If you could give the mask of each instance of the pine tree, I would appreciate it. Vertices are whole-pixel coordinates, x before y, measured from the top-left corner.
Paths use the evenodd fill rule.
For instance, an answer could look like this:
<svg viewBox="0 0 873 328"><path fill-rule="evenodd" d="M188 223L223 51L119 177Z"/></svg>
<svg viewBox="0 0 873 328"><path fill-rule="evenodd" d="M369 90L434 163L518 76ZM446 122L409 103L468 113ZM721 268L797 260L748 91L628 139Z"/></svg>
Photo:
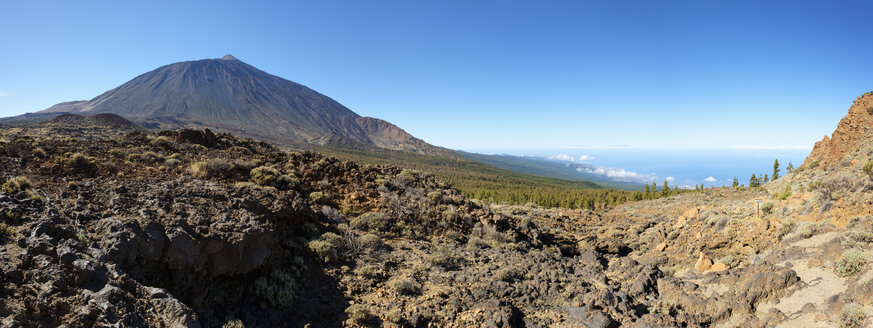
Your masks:
<svg viewBox="0 0 873 328"><path fill-rule="evenodd" d="M749 186L750 188L757 187L758 185L758 178L753 174L750 179L749 182Z"/></svg>
<svg viewBox="0 0 873 328"><path fill-rule="evenodd" d="M787 173L792 173L795 169L792 162L789 162L788 167L787 165L786 170L789 172Z"/></svg>
<svg viewBox="0 0 873 328"><path fill-rule="evenodd" d="M652 187L651 189L653 193L657 192L657 184L654 182L652 182Z"/></svg>
<svg viewBox="0 0 873 328"><path fill-rule="evenodd" d="M670 191L670 189L668 185L668 181L666 180L665 179L662 189L662 194L664 195L668 195Z"/></svg>
<svg viewBox="0 0 873 328"><path fill-rule="evenodd" d="M774 163L773 169L772 180L777 180L779 177L780 170L779 167L780 165L777 158Z"/></svg>
<svg viewBox="0 0 873 328"><path fill-rule="evenodd" d="M770 180L768 175L766 174L764 174L764 181L762 182L767 183L770 181Z"/></svg>
<svg viewBox="0 0 873 328"><path fill-rule="evenodd" d="M648 195L651 191L650 190L650 186L647 184L646 184L644 189L644 193Z"/></svg>
<svg viewBox="0 0 873 328"><path fill-rule="evenodd" d="M739 183L737 178L736 175L733 179L732 183L732 187L737 188Z"/></svg>

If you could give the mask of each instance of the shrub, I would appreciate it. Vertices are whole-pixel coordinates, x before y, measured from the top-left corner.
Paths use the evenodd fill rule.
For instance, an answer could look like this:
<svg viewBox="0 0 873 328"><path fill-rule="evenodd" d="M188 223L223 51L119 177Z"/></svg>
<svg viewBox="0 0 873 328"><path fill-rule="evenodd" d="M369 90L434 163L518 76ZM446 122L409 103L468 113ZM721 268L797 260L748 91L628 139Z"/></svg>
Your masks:
<svg viewBox="0 0 873 328"><path fill-rule="evenodd" d="M295 178L283 174L273 167L265 166L261 166L250 170L249 174L253 181L259 185L272 187L283 190L295 187L298 182Z"/></svg>
<svg viewBox="0 0 873 328"><path fill-rule="evenodd" d="M774 198L778 200L785 200L792 195L790 185L786 184L786 185L782 192L781 192L774 194Z"/></svg>
<svg viewBox="0 0 873 328"><path fill-rule="evenodd" d="M850 304L845 306L840 314L839 327L844 328L857 328L862 326L867 316L866 312L864 310L861 306L854 304Z"/></svg>
<svg viewBox="0 0 873 328"><path fill-rule="evenodd" d="M141 156L141 160L142 160L148 163L159 163L164 161L164 158L160 155L154 152L150 151L145 151Z"/></svg>
<svg viewBox="0 0 873 328"><path fill-rule="evenodd" d="M511 267L509 268L502 268L498 270L495 274L495 278L501 281L508 282L512 282L521 279L523 276L521 272L518 268Z"/></svg>
<svg viewBox="0 0 873 328"><path fill-rule="evenodd" d="M243 322L240 320L239 319L235 320L229 321L223 325L222 324L222 328L245 328L245 326Z"/></svg>
<svg viewBox="0 0 873 328"><path fill-rule="evenodd" d="M65 166L69 169L75 172L80 173L90 173L94 171L96 167L93 163L93 159L88 157L81 153L75 153L69 156L65 161Z"/></svg>
<svg viewBox="0 0 873 328"><path fill-rule="evenodd" d="M177 148L175 142L171 139L165 136L158 136L158 137L154 139L149 143L153 146L162 148L167 149L173 149Z"/></svg>
<svg viewBox="0 0 873 328"><path fill-rule="evenodd" d="M432 265L440 267L447 270L455 268L457 264L457 260L451 249L441 247L435 252L427 257L426 261Z"/></svg>
<svg viewBox="0 0 873 328"><path fill-rule="evenodd" d="M0 187L0 191L7 193L13 193L19 191L24 191L32 187L31 182L27 178L21 177L16 177L7 181Z"/></svg>
<svg viewBox="0 0 873 328"><path fill-rule="evenodd" d="M656 300L652 305L647 308L650 313L665 315L669 316L676 311L676 307L672 302L663 300Z"/></svg>
<svg viewBox="0 0 873 328"><path fill-rule="evenodd" d="M32 156L38 158L43 158L47 157L46 151L41 148L36 148L32 150Z"/></svg>
<svg viewBox="0 0 873 328"><path fill-rule="evenodd" d="M219 159L209 159L211 160L195 162L188 168L191 175L197 178L220 177L225 177L231 175L231 166L226 161Z"/></svg>
<svg viewBox="0 0 873 328"><path fill-rule="evenodd" d="M868 175L872 180L873 178L873 161L869 161L863 165L862 169L864 173Z"/></svg>
<svg viewBox="0 0 873 328"><path fill-rule="evenodd" d="M391 310L390 310L385 313L385 318L389 321L396 324L400 324L403 320L403 317L402 312L399 308L395 308Z"/></svg>
<svg viewBox="0 0 873 328"><path fill-rule="evenodd" d="M360 230L380 232L384 232L390 230L391 223L383 213L379 212L368 212L357 217L351 220L350 224L352 228Z"/></svg>
<svg viewBox="0 0 873 328"><path fill-rule="evenodd" d="M318 204L320 204L327 201L327 197L325 196L323 192L319 192L318 191L310 193L309 197L312 202Z"/></svg>
<svg viewBox="0 0 873 328"><path fill-rule="evenodd" d="M348 319L345 323L351 326L364 326L371 322L375 320L375 318L369 309L369 308L362 304L353 304L346 309L344 313L348 314Z"/></svg>
<svg viewBox="0 0 873 328"><path fill-rule="evenodd" d="M767 203L762 204L760 208L761 212L765 215L769 215L772 211L774 207L774 203L770 202L765 202Z"/></svg>
<svg viewBox="0 0 873 328"><path fill-rule="evenodd" d="M394 290L398 293L402 295L414 295L419 293L420 289L417 283L412 280L408 279L396 279L389 283Z"/></svg>
<svg viewBox="0 0 873 328"><path fill-rule="evenodd" d="M14 227L8 226L8 225L4 223L0 223L0 234L5 235L12 235L14 232Z"/></svg>
<svg viewBox="0 0 873 328"><path fill-rule="evenodd" d="M164 165L165 165L170 168L174 168L182 164L181 160L174 158L169 158L165 160Z"/></svg>
<svg viewBox="0 0 873 328"><path fill-rule="evenodd" d="M379 248L382 244L382 240L379 236L372 234L368 234L363 235L359 240L361 245L362 246L367 249L375 249Z"/></svg>
<svg viewBox="0 0 873 328"><path fill-rule="evenodd" d="M342 237L332 232L327 232L323 234L319 240L310 241L308 245L310 249L318 255L320 259L327 263L339 260L339 256L343 243Z"/></svg>
<svg viewBox="0 0 873 328"><path fill-rule="evenodd" d="M836 275L842 277L850 276L860 272L866 264L867 260L865 255L862 251L855 249L851 249L844 251L840 259L836 264L834 270Z"/></svg>
<svg viewBox="0 0 873 328"><path fill-rule="evenodd" d="M124 158L128 155L127 154L126 150L119 148L111 148L108 153L111 157L118 158Z"/></svg>
<svg viewBox="0 0 873 328"><path fill-rule="evenodd" d="M255 282L255 294L269 302L273 307L280 308L286 308L292 305L298 294L299 287L294 276L294 271L275 270L268 276L258 278Z"/></svg>
<svg viewBox="0 0 873 328"><path fill-rule="evenodd" d="M792 221L794 220L790 220L785 222L780 225L777 231L777 239L781 241L784 237L792 232L793 232L796 227L796 222Z"/></svg>

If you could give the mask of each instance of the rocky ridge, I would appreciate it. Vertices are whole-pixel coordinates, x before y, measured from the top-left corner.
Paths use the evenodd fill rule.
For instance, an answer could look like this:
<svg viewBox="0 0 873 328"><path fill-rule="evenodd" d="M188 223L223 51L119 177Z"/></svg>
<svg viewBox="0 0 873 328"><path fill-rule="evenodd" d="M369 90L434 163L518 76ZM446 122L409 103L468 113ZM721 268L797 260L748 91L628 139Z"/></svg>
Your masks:
<svg viewBox="0 0 873 328"><path fill-rule="evenodd" d="M871 198L872 184L859 167L818 170L805 167L759 189L716 189L627 204L600 212L486 204L468 198L426 173L385 166L358 165L311 153L289 153L263 142L205 130L181 130L150 133L92 119L72 119L0 129L0 205L3 227L0 237L0 318L1 326L219 326L238 323L250 327L284 326L503 327L562 327L833 326L866 313L873 297L866 248L873 240L873 215L846 215L865 206L840 201L839 197ZM835 177L850 181L809 188L818 178ZM766 199L770 209L756 217L755 199Z"/></svg>

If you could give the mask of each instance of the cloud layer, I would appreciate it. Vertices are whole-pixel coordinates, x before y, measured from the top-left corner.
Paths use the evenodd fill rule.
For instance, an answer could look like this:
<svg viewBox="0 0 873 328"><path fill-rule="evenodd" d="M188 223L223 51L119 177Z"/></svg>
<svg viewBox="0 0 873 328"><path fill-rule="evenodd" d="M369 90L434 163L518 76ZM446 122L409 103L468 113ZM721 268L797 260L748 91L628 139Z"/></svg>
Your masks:
<svg viewBox="0 0 873 328"><path fill-rule="evenodd" d="M595 158L591 156L585 155L584 154L577 158L574 158L574 157L567 154L557 154L555 155L549 156L548 159L552 160L556 160L572 162L581 161L587 161L594 160Z"/></svg>
<svg viewBox="0 0 873 328"><path fill-rule="evenodd" d="M606 167L597 167L591 168L585 167L575 168L578 172L608 177L616 180L628 182L646 182L654 180L655 176L651 174L643 174L618 168Z"/></svg>

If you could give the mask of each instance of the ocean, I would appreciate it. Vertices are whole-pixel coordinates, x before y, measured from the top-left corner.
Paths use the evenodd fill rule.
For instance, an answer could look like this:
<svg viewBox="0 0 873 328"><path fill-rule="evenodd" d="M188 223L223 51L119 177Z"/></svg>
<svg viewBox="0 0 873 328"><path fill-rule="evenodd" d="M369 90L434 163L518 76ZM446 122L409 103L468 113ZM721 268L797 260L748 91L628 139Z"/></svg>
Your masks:
<svg viewBox="0 0 873 328"><path fill-rule="evenodd" d="M811 149L647 149L619 148L617 149L522 149L507 150L495 149L471 149L466 151L488 154L501 154L523 156L531 156L586 165L590 173L600 174L619 180L646 183L656 182L660 187L666 179L670 186L694 187L703 183L706 187L731 185L733 177L737 177L739 183L748 185L751 175L767 174L772 176L774 160L779 159L781 175L785 174L788 163L793 163L795 167L799 167L808 155Z"/></svg>

